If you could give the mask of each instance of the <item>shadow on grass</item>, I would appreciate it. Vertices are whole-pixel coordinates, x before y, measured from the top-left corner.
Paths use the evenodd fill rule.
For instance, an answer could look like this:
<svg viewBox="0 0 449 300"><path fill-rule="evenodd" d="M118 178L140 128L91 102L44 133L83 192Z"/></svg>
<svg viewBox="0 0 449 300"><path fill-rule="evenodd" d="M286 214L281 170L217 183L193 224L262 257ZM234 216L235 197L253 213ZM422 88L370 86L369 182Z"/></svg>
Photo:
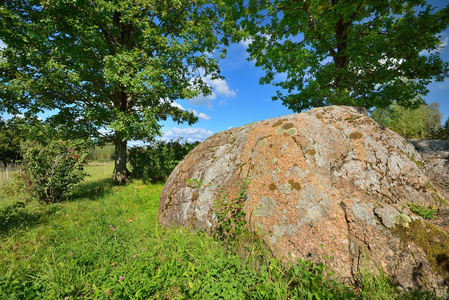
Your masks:
<svg viewBox="0 0 449 300"><path fill-rule="evenodd" d="M99 180L81 183L75 191L68 197L67 201L71 202L76 201L80 199L84 199L95 200L104 196L109 192L114 185L112 178L107 178Z"/></svg>
<svg viewBox="0 0 449 300"><path fill-rule="evenodd" d="M54 215L59 209L56 205L52 205L41 207L36 208L32 208L26 207L25 202L17 202L13 204L0 209L0 236L4 236L8 234L11 229L19 229L28 228L45 222L49 216Z"/></svg>
<svg viewBox="0 0 449 300"><path fill-rule="evenodd" d="M47 218L58 212L61 208L56 204L38 204L37 206L27 205L23 202L17 202L15 203L0 209L0 236L7 236L11 229L20 229L33 227L46 222ZM112 179L107 178L95 181L86 182L79 185L77 189L65 200L60 202L74 202L82 199L95 200L104 196L109 192L114 185Z"/></svg>

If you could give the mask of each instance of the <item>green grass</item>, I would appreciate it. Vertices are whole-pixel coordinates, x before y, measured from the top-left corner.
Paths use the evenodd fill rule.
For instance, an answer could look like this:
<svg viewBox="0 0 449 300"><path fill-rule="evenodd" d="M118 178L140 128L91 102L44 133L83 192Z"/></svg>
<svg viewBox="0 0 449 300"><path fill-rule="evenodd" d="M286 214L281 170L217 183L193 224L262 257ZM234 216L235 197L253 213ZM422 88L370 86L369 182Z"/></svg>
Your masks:
<svg viewBox="0 0 449 300"><path fill-rule="evenodd" d="M191 232L182 228L165 229L158 226L157 213L162 184L148 184L141 181L134 181L126 186L114 186L111 181L112 165L108 164L104 173L104 163L88 165L87 170L92 175L63 203L44 205L34 201L25 204L13 198L0 200L0 299L325 299L402 299L402 295L389 285L385 277L375 277L365 272L355 295L353 287L346 287L330 279L329 271L322 265L314 266L307 262L291 265L274 259L263 242L248 235L243 235L232 241L222 242L200 232ZM428 294L419 294L419 299Z"/></svg>

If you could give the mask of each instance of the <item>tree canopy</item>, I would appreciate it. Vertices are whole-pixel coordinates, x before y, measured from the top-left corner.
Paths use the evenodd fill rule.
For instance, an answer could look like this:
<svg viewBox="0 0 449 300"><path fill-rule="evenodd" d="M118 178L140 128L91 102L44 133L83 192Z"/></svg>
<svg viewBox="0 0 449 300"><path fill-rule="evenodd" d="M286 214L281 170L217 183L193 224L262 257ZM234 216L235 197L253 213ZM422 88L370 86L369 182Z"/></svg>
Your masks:
<svg viewBox="0 0 449 300"><path fill-rule="evenodd" d="M126 167L126 148L128 139L150 140L161 131L158 121L171 117L175 121L193 123L197 120L193 113L173 105L174 100L191 98L201 94L211 94L211 89L203 78L220 78L219 58L223 56L231 28L231 22L225 19L225 6L218 0L113 0L5 0L0 10L0 39L8 46L0 50L0 111L7 111L12 114L23 113L27 116L46 110L57 112L48 121L63 130L78 135L92 136L115 145L115 162L114 179L119 182L126 182L128 174Z"/></svg>
<svg viewBox="0 0 449 300"><path fill-rule="evenodd" d="M394 103L404 106L418 107L422 102L416 101L416 96L428 94L427 85L433 80L441 81L449 75L449 63L441 61L438 50L441 44L440 33L449 25L449 6L437 11L423 0L350 1L334 0L305 0L301 1L281 0L255 1L241 7L241 13L244 18L241 24L248 34L247 38L251 41L248 50L251 59L266 72L260 80L262 84L272 83L281 88L272 100L282 100L283 104L297 112L312 107L328 105L349 105L362 106L368 109L375 107L385 108Z"/></svg>

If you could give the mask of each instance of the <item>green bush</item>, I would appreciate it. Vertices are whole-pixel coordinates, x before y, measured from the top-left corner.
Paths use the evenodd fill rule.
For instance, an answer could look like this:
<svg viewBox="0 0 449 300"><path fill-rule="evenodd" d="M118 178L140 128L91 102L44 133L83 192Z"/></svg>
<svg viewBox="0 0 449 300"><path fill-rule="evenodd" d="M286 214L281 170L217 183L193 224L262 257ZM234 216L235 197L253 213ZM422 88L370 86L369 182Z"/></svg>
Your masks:
<svg viewBox="0 0 449 300"><path fill-rule="evenodd" d="M22 176L26 183L29 192L43 202L50 203L58 202L70 193L84 178L87 174L84 172L83 167L87 154L87 150L82 141L73 141L53 140L45 144L38 142L27 142L22 145L23 159L23 172Z"/></svg>
<svg viewBox="0 0 449 300"><path fill-rule="evenodd" d="M180 162L199 142L190 143L179 140L165 141L157 141L147 146L130 148L128 156L129 162L131 165L133 178L149 178L156 181L166 179Z"/></svg>

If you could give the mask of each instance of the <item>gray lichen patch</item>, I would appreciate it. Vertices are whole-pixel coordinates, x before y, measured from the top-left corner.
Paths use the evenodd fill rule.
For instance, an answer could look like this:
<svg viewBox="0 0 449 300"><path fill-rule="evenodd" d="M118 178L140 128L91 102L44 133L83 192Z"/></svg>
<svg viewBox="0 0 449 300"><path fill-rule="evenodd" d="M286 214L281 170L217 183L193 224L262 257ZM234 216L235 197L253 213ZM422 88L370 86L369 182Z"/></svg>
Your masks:
<svg viewBox="0 0 449 300"><path fill-rule="evenodd" d="M269 216L274 212L276 207L276 203L273 199L272 197L265 197L260 200L258 208L256 210L255 215L261 217Z"/></svg>
<svg viewBox="0 0 449 300"><path fill-rule="evenodd" d="M351 210L354 217L359 220L366 224L368 224L374 226L376 225L374 213L374 205L371 203L365 203L358 201L354 203L350 203L349 206Z"/></svg>
<svg viewBox="0 0 449 300"><path fill-rule="evenodd" d="M284 225L274 225L273 227L274 231L274 235L278 237L283 237L281 236L287 235L291 236L294 235L297 229L296 226L295 226L291 224L286 224Z"/></svg>
<svg viewBox="0 0 449 300"><path fill-rule="evenodd" d="M305 178L310 173L310 169L307 168L303 170L296 164L289 168L285 174L285 178L288 178L293 175L296 178Z"/></svg>
<svg viewBox="0 0 449 300"><path fill-rule="evenodd" d="M292 185L288 183L282 185L280 185L278 189L279 189L280 192L287 195L291 193L292 193L293 189L292 191Z"/></svg>

